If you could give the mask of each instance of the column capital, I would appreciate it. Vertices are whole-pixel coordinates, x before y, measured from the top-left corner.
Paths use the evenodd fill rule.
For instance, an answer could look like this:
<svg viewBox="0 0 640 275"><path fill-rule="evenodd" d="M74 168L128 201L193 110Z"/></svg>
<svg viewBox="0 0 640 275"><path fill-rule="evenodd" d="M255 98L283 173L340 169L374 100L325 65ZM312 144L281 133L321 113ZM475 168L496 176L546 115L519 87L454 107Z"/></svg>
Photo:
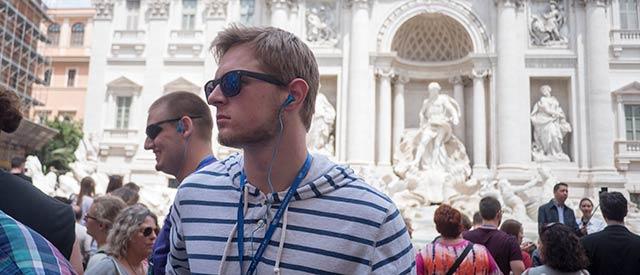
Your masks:
<svg viewBox="0 0 640 275"><path fill-rule="evenodd" d="M207 0L205 3L205 18L206 20L217 19L225 19L227 14L227 8L229 0Z"/></svg>
<svg viewBox="0 0 640 275"><path fill-rule="evenodd" d="M594 5L598 7L605 7L612 2L610 1L612 0L576 0L579 4L586 5L590 4Z"/></svg>
<svg viewBox="0 0 640 275"><path fill-rule="evenodd" d="M487 68L482 68L484 69L473 69L471 73L471 74L474 79L477 78L483 78L491 74L491 70Z"/></svg>
<svg viewBox="0 0 640 275"><path fill-rule="evenodd" d="M169 0L152 0L148 2L148 10L149 18L152 19L168 19L169 13L169 8L170 4Z"/></svg>
<svg viewBox="0 0 640 275"><path fill-rule="evenodd" d="M503 3L503 7L514 7L519 8L524 7L525 3L529 0L494 0L495 4L497 5L501 3Z"/></svg>
<svg viewBox="0 0 640 275"><path fill-rule="evenodd" d="M409 82L410 80L409 76L398 74L397 73L393 79L395 84L398 84L403 85Z"/></svg>
<svg viewBox="0 0 640 275"><path fill-rule="evenodd" d="M448 78L449 83L450 83L454 85L463 85L463 76L461 75L454 75L456 76L452 76Z"/></svg>
<svg viewBox="0 0 640 275"><path fill-rule="evenodd" d="M385 78L389 79L394 77L396 75L394 69L392 68L376 68L375 71L375 75L380 78Z"/></svg>
<svg viewBox="0 0 640 275"><path fill-rule="evenodd" d="M272 9L285 9L290 8L292 9L297 6L299 0L268 0L267 3L268 6Z"/></svg>
<svg viewBox="0 0 640 275"><path fill-rule="evenodd" d="M96 11L95 18L97 20L111 20L113 15L113 11L114 3L110 0L92 0L92 3Z"/></svg>
<svg viewBox="0 0 640 275"><path fill-rule="evenodd" d="M347 0L346 5L348 8L354 7L357 9L368 8L369 6L370 0Z"/></svg>

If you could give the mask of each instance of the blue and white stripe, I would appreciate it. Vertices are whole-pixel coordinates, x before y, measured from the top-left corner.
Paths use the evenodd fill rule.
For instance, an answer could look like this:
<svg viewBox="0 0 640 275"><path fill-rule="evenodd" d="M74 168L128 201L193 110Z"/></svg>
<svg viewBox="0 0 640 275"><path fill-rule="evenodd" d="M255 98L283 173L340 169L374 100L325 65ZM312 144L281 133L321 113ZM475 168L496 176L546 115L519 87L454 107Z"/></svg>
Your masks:
<svg viewBox="0 0 640 275"><path fill-rule="evenodd" d="M415 273L415 255L403 220L396 207L389 198L364 182L347 167L337 166L324 157L315 155L309 173L295 194L288 208L285 239L279 265L282 274L402 274ZM171 250L167 267L168 274L216 274L219 269L227 240L236 222L236 214L240 194L238 173L242 170L243 162L241 155L234 155L224 160L210 165L185 179L179 188L171 213L173 226L171 230ZM244 241L245 245L244 270L246 271L252 256L262 240L266 229L259 220L266 215L265 195L247 183L249 207L245 216ZM283 225L281 220L257 269L255 274L270 274L274 272ZM224 273L239 274L237 239L234 235L228 248ZM287 192L281 192L274 197L277 203ZM280 204L275 203L270 210L272 215Z"/></svg>

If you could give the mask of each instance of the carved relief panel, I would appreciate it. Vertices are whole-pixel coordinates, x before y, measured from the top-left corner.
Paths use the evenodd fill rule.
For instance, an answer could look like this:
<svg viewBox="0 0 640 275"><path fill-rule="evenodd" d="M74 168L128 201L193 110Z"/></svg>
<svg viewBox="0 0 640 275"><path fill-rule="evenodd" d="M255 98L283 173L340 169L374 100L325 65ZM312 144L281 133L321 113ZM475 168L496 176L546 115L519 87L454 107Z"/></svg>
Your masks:
<svg viewBox="0 0 640 275"><path fill-rule="evenodd" d="M536 0L530 2L529 9L528 28L530 40L530 45L536 47L558 47L563 48L568 45L568 35L569 35L567 6L565 0Z"/></svg>
<svg viewBox="0 0 640 275"><path fill-rule="evenodd" d="M339 10L339 1L310 1L306 3L306 7L304 14L305 39L311 44L315 46L326 47L334 47L338 44L339 38L340 15Z"/></svg>

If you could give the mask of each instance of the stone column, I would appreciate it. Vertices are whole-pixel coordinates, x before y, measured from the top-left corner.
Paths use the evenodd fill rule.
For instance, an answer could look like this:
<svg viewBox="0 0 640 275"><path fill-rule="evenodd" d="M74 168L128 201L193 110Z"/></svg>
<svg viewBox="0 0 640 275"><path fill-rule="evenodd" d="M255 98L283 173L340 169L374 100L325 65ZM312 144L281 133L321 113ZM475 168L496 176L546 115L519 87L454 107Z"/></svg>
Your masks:
<svg viewBox="0 0 640 275"><path fill-rule="evenodd" d="M614 166L614 155L613 146L615 131L614 117L610 93L609 70L609 20L607 16L606 6L611 1L595 0L587 0L586 5L586 41L585 45L586 55L586 90L588 101L588 114L590 167L591 171L598 173L616 174Z"/></svg>
<svg viewBox="0 0 640 275"><path fill-rule="evenodd" d="M377 141L376 147L377 155L377 164L383 166L391 166L392 148L392 109L391 80L394 74L393 69L383 69L379 68L375 71L378 78L378 86L379 94L378 98L377 125L376 141Z"/></svg>
<svg viewBox="0 0 640 275"><path fill-rule="evenodd" d="M479 170L487 169L487 157L486 152L487 144L486 135L487 137L486 128L486 108L484 79L489 73L489 69L481 70L474 70L472 71L473 83L473 154L474 160L473 165L474 175Z"/></svg>
<svg viewBox="0 0 640 275"><path fill-rule="evenodd" d="M96 11L93 21L93 31L96 35L91 36L91 54L87 84L87 93L85 99L85 106L91 106L91 112L85 112L83 127L83 131L87 136L91 135L100 136L105 128L111 126L106 124L108 113L108 107L106 97L105 72L107 60L113 35L112 28L113 2L102 0L92 1L92 3Z"/></svg>
<svg viewBox="0 0 640 275"><path fill-rule="evenodd" d="M524 48L520 39L524 37L519 29L513 26L522 26L521 21L526 18L521 8L522 0L498 0L497 34L497 52L496 85L497 137L498 169L517 172L527 169L531 158L530 154L529 105L529 91L522 88L523 81L527 81L523 71L525 67L524 56Z"/></svg>
<svg viewBox="0 0 640 275"><path fill-rule="evenodd" d="M347 94L347 134L346 155L348 163L357 164L372 164L374 156L374 145L372 136L374 136L373 125L371 121L375 102L370 87L369 62L369 12L368 8L369 0L351 0L349 4L351 8L351 27L349 45L349 65L348 74L349 80Z"/></svg>
<svg viewBox="0 0 640 275"><path fill-rule="evenodd" d="M454 134L464 145L466 136L465 131L466 127L465 114L464 91L464 85L462 76L458 75L450 78L449 81L453 86L453 97L458 104L459 108L460 116L458 125L454 125Z"/></svg>
<svg viewBox="0 0 640 275"><path fill-rule="evenodd" d="M399 75L395 80L394 84L393 93L393 144L392 148L394 153L399 144L405 127L405 108L404 91L404 87L405 83L410 82L408 77Z"/></svg>
<svg viewBox="0 0 640 275"><path fill-rule="evenodd" d="M289 0L270 0L268 3L270 7L271 13L271 26L277 27L286 30L290 29L288 22L289 4Z"/></svg>
<svg viewBox="0 0 640 275"><path fill-rule="evenodd" d="M69 18L64 18L63 21L62 25L60 26L59 41L58 47L64 49L68 48L70 46L71 32L71 26L69 20Z"/></svg>

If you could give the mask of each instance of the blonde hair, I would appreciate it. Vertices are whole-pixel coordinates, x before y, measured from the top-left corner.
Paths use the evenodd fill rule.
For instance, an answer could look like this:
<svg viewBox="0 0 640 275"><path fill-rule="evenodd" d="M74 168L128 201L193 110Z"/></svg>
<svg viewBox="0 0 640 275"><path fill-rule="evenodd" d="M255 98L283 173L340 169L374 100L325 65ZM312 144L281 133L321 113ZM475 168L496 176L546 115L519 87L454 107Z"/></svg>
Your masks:
<svg viewBox="0 0 640 275"><path fill-rule="evenodd" d="M304 101L300 114L303 123L308 132L315 109L315 101L319 86L319 72L317 63L313 53L306 44L292 33L273 27L248 27L234 24L219 33L212 43L210 48L213 52L218 64L227 51L236 45L247 44L252 46L256 58L267 73L272 74L283 83L289 83L296 78L300 78L306 81L309 87L308 93Z"/></svg>
<svg viewBox="0 0 640 275"><path fill-rule="evenodd" d="M113 223L118 215L126 206L124 201L118 197L113 196L109 195L104 195L94 199L92 206L94 209L94 213L92 213L95 217L97 221L104 224L109 228L110 228Z"/></svg>
<svg viewBox="0 0 640 275"><path fill-rule="evenodd" d="M107 239L107 246L105 250L109 255L117 257L126 257L129 241L134 234L138 231L140 226L148 216L152 217L157 225L157 217L144 206L140 204L135 204L124 209L118 216L113 226L109 232Z"/></svg>

